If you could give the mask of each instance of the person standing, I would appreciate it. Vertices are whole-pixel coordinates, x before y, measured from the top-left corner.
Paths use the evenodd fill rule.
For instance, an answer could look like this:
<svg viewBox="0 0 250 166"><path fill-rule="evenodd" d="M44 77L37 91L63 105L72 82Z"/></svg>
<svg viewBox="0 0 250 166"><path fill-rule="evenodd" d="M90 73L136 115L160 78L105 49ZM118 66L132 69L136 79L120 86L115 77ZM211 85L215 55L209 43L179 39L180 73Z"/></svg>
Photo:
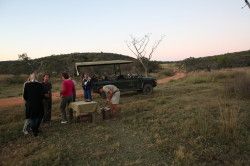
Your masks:
<svg viewBox="0 0 250 166"><path fill-rule="evenodd" d="M72 110L68 108L69 104L72 102L73 98L73 92L75 91L75 87L73 82L70 78L69 80L69 74L65 72L63 72L61 76L63 81L62 82L60 96L61 94L61 101L60 108L62 116L62 121L60 122L64 124L68 122L67 117L66 108L66 106L69 114L69 120L71 121L73 118L73 112Z"/></svg>
<svg viewBox="0 0 250 166"><path fill-rule="evenodd" d="M31 130L30 122L30 118L29 113L27 109L27 104L25 100L24 99L25 110L24 108L25 114L25 120L23 128L23 130L22 130L25 135L29 134L29 133ZM24 92L24 88L26 83L30 82L30 75L27 80L23 85L23 94Z"/></svg>
<svg viewBox="0 0 250 166"><path fill-rule="evenodd" d="M43 75L43 81L42 83L44 91L44 97L43 102L44 110L43 123L48 123L49 125L51 121L51 117L52 101L52 85L50 81L50 75L47 73Z"/></svg>
<svg viewBox="0 0 250 166"><path fill-rule="evenodd" d="M37 81L35 72L30 75L30 81L25 83L24 88L23 97L25 101L26 105L26 118L29 119L30 119L30 123L32 131L34 136L37 136L39 131L40 124L44 114L43 103L44 94L43 85Z"/></svg>
<svg viewBox="0 0 250 166"><path fill-rule="evenodd" d="M116 116L118 112L119 108L118 106L119 106L120 95L120 91L116 86L112 85L106 85L98 89L100 95L102 95L102 93L105 93L106 98L111 110L112 116Z"/></svg>
<svg viewBox="0 0 250 166"><path fill-rule="evenodd" d="M77 84L75 80L71 77L69 77L70 81L71 79L74 85L73 91L72 100L74 103L76 100L76 86Z"/></svg>
<svg viewBox="0 0 250 166"><path fill-rule="evenodd" d="M82 85L84 93L84 97L85 101L89 102L92 101L91 88L91 78L88 74L84 74L82 81Z"/></svg>

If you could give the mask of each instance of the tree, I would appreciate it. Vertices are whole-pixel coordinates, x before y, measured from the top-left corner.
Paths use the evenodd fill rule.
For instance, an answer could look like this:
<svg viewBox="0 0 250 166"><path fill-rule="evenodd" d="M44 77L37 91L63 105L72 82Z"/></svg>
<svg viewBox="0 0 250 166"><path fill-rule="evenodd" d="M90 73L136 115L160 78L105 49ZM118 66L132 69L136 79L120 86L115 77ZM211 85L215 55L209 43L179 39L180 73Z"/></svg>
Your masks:
<svg viewBox="0 0 250 166"><path fill-rule="evenodd" d="M30 59L27 54L28 53L22 53L24 54L19 54L18 56L18 60L25 61L31 60Z"/></svg>
<svg viewBox="0 0 250 166"><path fill-rule="evenodd" d="M148 75L149 64L152 58L153 54L163 39L164 37L163 35L158 41L157 39L153 45L152 45L150 49L148 48L147 48L150 41L150 34L147 34L140 38L137 38L131 35L130 36L131 40L128 42L126 41L127 46L130 50L137 58L138 60L142 65L144 69L145 76L149 76Z"/></svg>
<svg viewBox="0 0 250 166"><path fill-rule="evenodd" d="M24 54L19 54L18 56L18 60L21 61L22 64L23 62L25 69L24 68L25 73L29 74L27 73L32 73L34 70L35 66L32 61L30 57L28 57L27 53L22 53Z"/></svg>
<svg viewBox="0 0 250 166"><path fill-rule="evenodd" d="M247 6L248 6L250 10L250 2L249 4L248 0L245 0L245 4L246 2L245 6L242 7L242 9Z"/></svg>

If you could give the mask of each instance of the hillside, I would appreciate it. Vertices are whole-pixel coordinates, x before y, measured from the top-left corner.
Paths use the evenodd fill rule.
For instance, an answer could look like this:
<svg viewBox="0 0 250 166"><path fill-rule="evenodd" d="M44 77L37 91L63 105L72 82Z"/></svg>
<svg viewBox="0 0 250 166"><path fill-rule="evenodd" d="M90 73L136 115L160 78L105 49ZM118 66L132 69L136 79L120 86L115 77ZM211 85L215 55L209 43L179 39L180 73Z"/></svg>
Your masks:
<svg viewBox="0 0 250 166"><path fill-rule="evenodd" d="M196 58L191 57L179 62L180 66L184 67L185 70L188 71L207 70L209 71L212 69L232 68L239 67L246 67L250 66L250 50L248 50L246 51L236 52L232 53L228 53L226 54L213 56Z"/></svg>
<svg viewBox="0 0 250 166"><path fill-rule="evenodd" d="M74 72L74 63L81 61L88 61L111 60L118 60L116 59L125 60L130 60L135 61L135 59L131 57L119 54L109 53L70 53L72 54L67 54L53 55L46 57L25 61L15 60L17 61L0 61L0 74L13 74L17 75L22 74L28 74L34 70L43 71L41 72L47 71L57 74L63 71L68 71L72 73ZM178 67L184 69L189 72L190 71L205 70L209 71L215 69L229 68L240 67L246 67L250 66L250 50L245 51L237 52L205 57L196 58L192 57L179 61L164 62L160 61L153 61L150 66L149 71L154 70L150 68L154 68L157 69L156 64L164 63L177 64ZM137 63L136 66L141 65Z"/></svg>
<svg viewBox="0 0 250 166"><path fill-rule="evenodd" d="M75 62L84 61L88 61L109 60L117 60L115 59L124 60L135 60L134 58L127 56L119 54L109 53L72 53L70 54L53 55L46 57L40 58L26 61L22 61L18 60L14 61L4 61L0 62L0 74L28 74L33 71L35 70L44 71L49 71L52 73L59 73L63 71L66 71L73 72L74 68L74 64Z"/></svg>

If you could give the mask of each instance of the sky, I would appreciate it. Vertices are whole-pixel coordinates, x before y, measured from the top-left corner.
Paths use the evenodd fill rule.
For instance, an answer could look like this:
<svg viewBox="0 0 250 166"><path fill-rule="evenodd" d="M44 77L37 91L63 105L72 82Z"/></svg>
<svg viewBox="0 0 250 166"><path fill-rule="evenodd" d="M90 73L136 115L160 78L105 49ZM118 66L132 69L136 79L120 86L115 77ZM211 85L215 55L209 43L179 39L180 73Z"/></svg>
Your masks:
<svg viewBox="0 0 250 166"><path fill-rule="evenodd" d="M169 0L0 0L0 61L13 60L17 60L19 54L26 53L31 59L53 55L80 52L106 52L122 54L135 57L126 45L126 41L129 42L131 35L139 38L147 34L151 34L150 42L148 48L150 49L154 42L159 40L163 34L164 38L153 55L153 60L171 61L180 60L190 57L200 57L209 56L239 51L250 50L250 9L246 7L241 9L244 4L244 0L183 0L179 1Z"/></svg>

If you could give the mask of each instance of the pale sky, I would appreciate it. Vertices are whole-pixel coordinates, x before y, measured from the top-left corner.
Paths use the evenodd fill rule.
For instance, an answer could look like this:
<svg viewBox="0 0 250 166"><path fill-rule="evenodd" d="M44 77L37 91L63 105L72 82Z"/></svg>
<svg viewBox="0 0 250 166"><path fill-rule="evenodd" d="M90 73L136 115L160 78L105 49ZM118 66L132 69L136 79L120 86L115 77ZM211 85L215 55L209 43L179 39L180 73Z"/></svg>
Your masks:
<svg viewBox="0 0 250 166"><path fill-rule="evenodd" d="M18 54L27 53L32 59L57 54L63 54L77 52L107 52L123 54L134 57L127 47L124 41L129 40L131 34L139 37L149 33L153 34L151 39L152 43L163 35L166 36L153 56L153 60L181 60L190 57L197 57L208 56L246 50L250 49L250 8L241 9L244 4L244 0L181 0L177 1L171 0L0 0L0 61L9 60L17 60Z"/></svg>

